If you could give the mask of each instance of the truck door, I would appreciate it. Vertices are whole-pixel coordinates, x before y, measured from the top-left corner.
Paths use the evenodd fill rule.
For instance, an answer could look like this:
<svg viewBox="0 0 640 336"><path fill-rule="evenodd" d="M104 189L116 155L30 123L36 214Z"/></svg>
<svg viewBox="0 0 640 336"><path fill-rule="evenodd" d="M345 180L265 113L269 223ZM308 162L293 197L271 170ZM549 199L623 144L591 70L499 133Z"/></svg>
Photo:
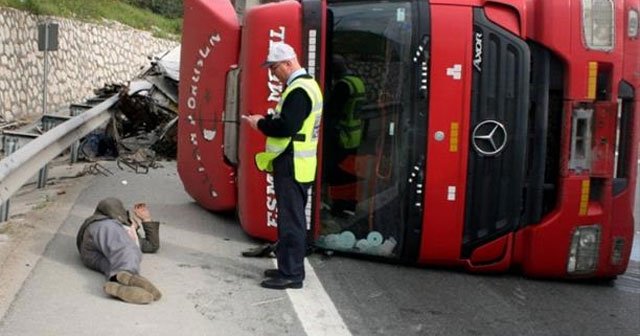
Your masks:
<svg viewBox="0 0 640 336"><path fill-rule="evenodd" d="M422 216L423 184L426 152L428 49L428 6L410 1L329 1L327 15L327 67L323 121L320 219L316 245L323 248L353 253L415 260L419 245Z"/></svg>

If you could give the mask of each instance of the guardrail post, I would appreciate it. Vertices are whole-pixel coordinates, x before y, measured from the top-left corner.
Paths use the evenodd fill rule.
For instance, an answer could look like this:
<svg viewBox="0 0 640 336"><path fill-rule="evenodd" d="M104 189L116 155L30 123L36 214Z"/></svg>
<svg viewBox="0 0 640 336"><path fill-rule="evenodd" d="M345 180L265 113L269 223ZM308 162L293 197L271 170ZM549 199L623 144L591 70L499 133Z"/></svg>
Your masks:
<svg viewBox="0 0 640 336"><path fill-rule="evenodd" d="M74 117L79 115L85 111L93 107L91 105L81 104L71 104L69 108L71 117ZM76 163L78 160L79 153L80 141L77 141L72 144L70 149L71 153L70 158L71 163Z"/></svg>
<svg viewBox="0 0 640 336"><path fill-rule="evenodd" d="M9 212L10 200L5 201L0 207L0 222L5 222L8 220L9 216Z"/></svg>
<svg viewBox="0 0 640 336"><path fill-rule="evenodd" d="M39 136L35 134L21 132L11 131L3 131L4 137L4 142L3 146L5 151L5 155L9 156L33 139L37 138ZM0 221L3 222L8 220L9 214L10 198L5 203L0 206ZM45 174L45 182L46 180L46 172ZM41 172L39 174L39 181L40 177ZM37 183L40 184L40 181Z"/></svg>
<svg viewBox="0 0 640 336"><path fill-rule="evenodd" d="M45 165L44 167L39 170L37 185L37 188L40 189L44 188L46 185L47 178L48 172L48 165Z"/></svg>
<svg viewBox="0 0 640 336"><path fill-rule="evenodd" d="M46 115L46 114L41 117L41 125L44 132L46 132L71 118L66 116ZM37 188L40 189L44 188L46 185L48 174L48 164L43 166L40 170L38 175Z"/></svg>
<svg viewBox="0 0 640 336"><path fill-rule="evenodd" d="M5 137L3 146L6 156L10 155L17 150L17 139L13 138L9 138ZM5 222L9 219L9 215L10 199L7 199L0 207L0 222Z"/></svg>
<svg viewBox="0 0 640 336"><path fill-rule="evenodd" d="M46 164L39 170L37 184L37 188L40 189L44 188L46 185L47 178L48 172L48 164ZM50 122L44 120L44 116L43 114L43 119L41 119L42 127L43 131L46 132L51 126ZM46 93L45 96L46 98Z"/></svg>

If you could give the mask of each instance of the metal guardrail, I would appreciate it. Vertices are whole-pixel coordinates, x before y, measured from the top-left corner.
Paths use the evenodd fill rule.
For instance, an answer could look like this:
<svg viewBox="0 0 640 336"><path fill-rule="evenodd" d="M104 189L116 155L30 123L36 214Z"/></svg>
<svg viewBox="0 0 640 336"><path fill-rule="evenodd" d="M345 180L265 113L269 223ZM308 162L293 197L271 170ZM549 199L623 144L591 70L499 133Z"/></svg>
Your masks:
<svg viewBox="0 0 640 336"><path fill-rule="evenodd" d="M8 206L10 197L43 167L63 151L108 120L110 116L106 111L118 101L118 95L113 95L99 104L72 118L59 124L31 141L25 144L0 161L0 203L2 207L0 211L0 222L6 221L8 217Z"/></svg>

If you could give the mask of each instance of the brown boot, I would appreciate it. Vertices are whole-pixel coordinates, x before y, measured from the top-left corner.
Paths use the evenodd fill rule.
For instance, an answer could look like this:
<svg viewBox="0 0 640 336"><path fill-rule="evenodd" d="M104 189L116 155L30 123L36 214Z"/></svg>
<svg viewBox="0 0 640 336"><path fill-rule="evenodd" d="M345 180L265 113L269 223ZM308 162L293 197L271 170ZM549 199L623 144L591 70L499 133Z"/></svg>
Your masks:
<svg viewBox="0 0 640 336"><path fill-rule="evenodd" d="M104 286L104 291L108 294L129 303L142 304L147 304L153 301L153 295L147 291L141 288L132 286L125 286L119 283L115 282L107 282Z"/></svg>
<svg viewBox="0 0 640 336"><path fill-rule="evenodd" d="M141 288L145 290L153 295L153 299L157 301L161 298L162 294L149 280L140 275L133 274L129 272L125 271L121 271L116 274L116 278L119 283L124 285L137 287Z"/></svg>

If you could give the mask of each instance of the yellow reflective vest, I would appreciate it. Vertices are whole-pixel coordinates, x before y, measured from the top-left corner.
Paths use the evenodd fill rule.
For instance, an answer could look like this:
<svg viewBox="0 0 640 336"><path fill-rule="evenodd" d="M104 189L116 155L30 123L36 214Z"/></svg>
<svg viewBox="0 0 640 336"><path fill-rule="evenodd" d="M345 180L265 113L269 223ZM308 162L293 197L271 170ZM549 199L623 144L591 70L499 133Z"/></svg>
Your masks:
<svg viewBox="0 0 640 336"><path fill-rule="evenodd" d="M345 104L341 113L341 117L338 123L339 142L342 148L349 149L353 149L360 146L362 137L362 120L360 116L360 109L365 97L365 87L363 82L359 77L348 75L340 79L338 83L343 82L349 87L349 98Z"/></svg>
<svg viewBox="0 0 640 336"><path fill-rule="evenodd" d="M293 152L294 172L296 181L303 183L314 181L315 177L317 162L316 156L323 103L323 99L321 91L316 81L311 78L297 78L285 90L275 109L275 118L281 113L283 103L292 91L299 88L304 89L311 101L311 111L304 121L302 126L294 138L293 143ZM273 160L285 151L292 139L291 137L267 137L266 142L265 151L256 154L255 158L256 164L259 170L267 172L273 172Z"/></svg>

